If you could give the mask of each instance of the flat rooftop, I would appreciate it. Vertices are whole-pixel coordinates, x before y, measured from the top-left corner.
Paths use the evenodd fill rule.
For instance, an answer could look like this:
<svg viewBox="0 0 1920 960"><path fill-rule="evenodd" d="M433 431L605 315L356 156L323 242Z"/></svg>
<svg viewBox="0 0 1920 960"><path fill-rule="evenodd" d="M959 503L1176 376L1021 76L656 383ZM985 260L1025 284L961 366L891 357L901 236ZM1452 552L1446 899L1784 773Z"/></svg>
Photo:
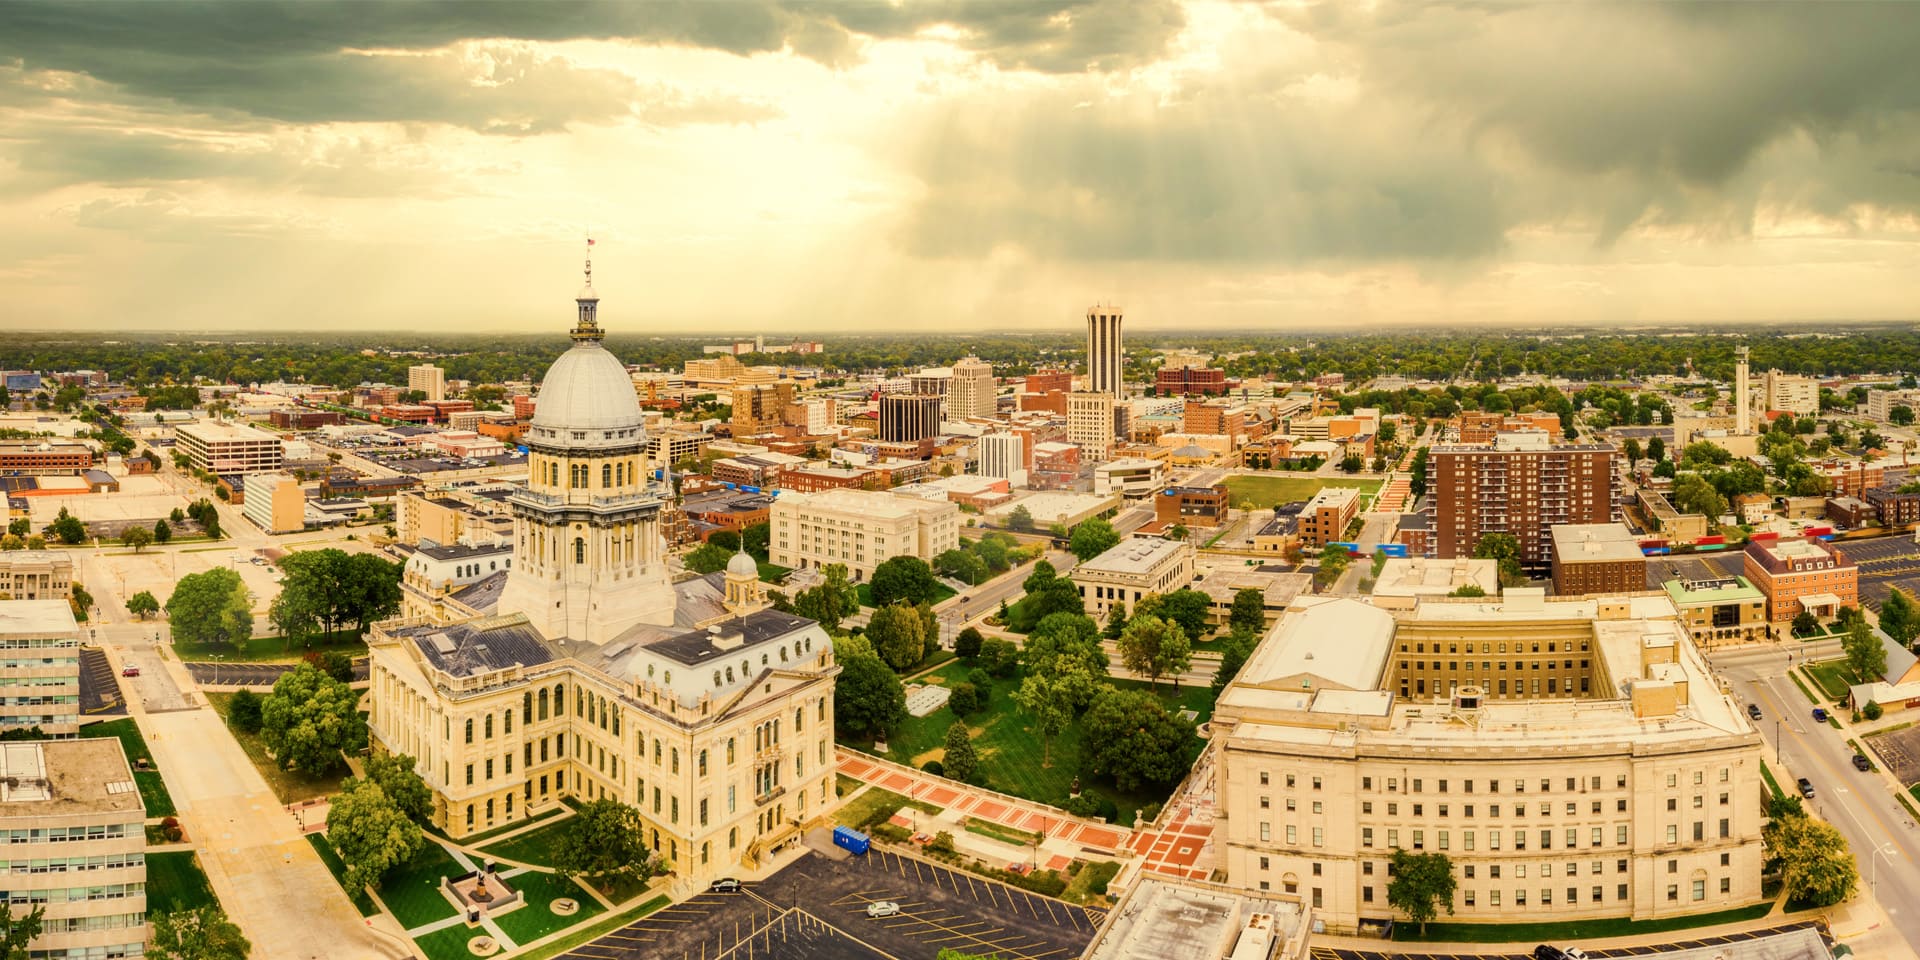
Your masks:
<svg viewBox="0 0 1920 960"><path fill-rule="evenodd" d="M78 634L79 628L69 603L61 599L0 600L0 636L47 636L59 634Z"/></svg>
<svg viewBox="0 0 1920 960"><path fill-rule="evenodd" d="M1339 508L1356 499L1359 495L1358 488L1329 486L1321 488L1304 506L1302 512L1309 513L1321 508Z"/></svg>
<svg viewBox="0 0 1920 960"><path fill-rule="evenodd" d="M1075 572L1136 573L1147 573L1179 552L1191 548L1183 541L1136 537L1122 542L1107 551L1075 568Z"/></svg>
<svg viewBox="0 0 1920 960"><path fill-rule="evenodd" d="M243 425L214 421L203 421L194 423L178 425L175 433L195 436L206 442L223 442L266 441L279 442L280 438L276 435Z"/></svg>
<svg viewBox="0 0 1920 960"><path fill-rule="evenodd" d="M1624 523L1603 523L1599 524L1563 524L1552 527L1555 559L1561 562L1575 562L1644 561L1645 556L1639 546L1638 539Z"/></svg>
<svg viewBox="0 0 1920 960"><path fill-rule="evenodd" d="M0 744L0 820L101 813L125 813L132 821L144 818L144 806L120 741L116 738L90 738L73 740L17 741Z"/></svg>
<svg viewBox="0 0 1920 960"><path fill-rule="evenodd" d="M1300 935L1305 913L1298 901L1260 898L1252 894L1209 884L1167 881L1143 874L1113 912L1111 920L1084 956L1091 960L1211 960L1216 957L1240 955L1234 947L1249 926L1257 929L1250 939L1283 943ZM1269 950L1248 953L1262 957L1276 954Z"/></svg>

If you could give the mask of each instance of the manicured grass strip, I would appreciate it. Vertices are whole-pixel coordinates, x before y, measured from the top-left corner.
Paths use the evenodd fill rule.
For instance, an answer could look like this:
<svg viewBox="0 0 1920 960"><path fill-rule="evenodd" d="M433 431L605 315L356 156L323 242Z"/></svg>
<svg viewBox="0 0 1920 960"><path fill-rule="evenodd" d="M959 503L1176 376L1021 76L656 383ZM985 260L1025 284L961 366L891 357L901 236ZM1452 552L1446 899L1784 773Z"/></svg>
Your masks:
<svg viewBox="0 0 1920 960"><path fill-rule="evenodd" d="M566 807L554 805L536 814L490 830L465 836L456 841L461 845L471 847L481 844L510 832L522 829L565 812ZM430 833L439 835L443 839L454 840L429 825L423 828Z"/></svg>
<svg viewBox="0 0 1920 960"><path fill-rule="evenodd" d="M134 719L129 717L81 728L80 737L97 738L113 737L119 739L131 766L135 767L134 777L149 817L163 817L175 815L177 811L161 774L156 770L137 770L137 760L144 759L152 766L152 755Z"/></svg>
<svg viewBox="0 0 1920 960"><path fill-rule="evenodd" d="M563 880L552 873L527 872L506 879L506 883L520 891L526 899L525 905L495 918L501 929L518 943L528 943L572 926L605 912L605 908L587 892L570 880ZM571 917L556 916L549 907L554 900L563 897L572 898L579 904L579 912Z"/></svg>
<svg viewBox="0 0 1920 960"><path fill-rule="evenodd" d="M843 797L852 793L864 786L865 782L845 774L836 772L836 796Z"/></svg>
<svg viewBox="0 0 1920 960"><path fill-rule="evenodd" d="M1762 761L1761 765L1763 780L1771 793L1774 799L1782 799L1787 794L1780 788L1769 767Z"/></svg>
<svg viewBox="0 0 1920 960"><path fill-rule="evenodd" d="M480 852L488 857L541 866L552 866L550 852L563 831L567 829L572 818L568 817L562 820L548 823L512 837L489 844L480 848Z"/></svg>
<svg viewBox="0 0 1920 960"><path fill-rule="evenodd" d="M193 850L146 854L148 912L149 916L218 903L209 882Z"/></svg>
<svg viewBox="0 0 1920 960"><path fill-rule="evenodd" d="M390 873L379 886L378 895L404 928L411 929L458 913L457 909L440 890L440 878L458 876L465 871L437 842L428 841L411 863Z"/></svg>
<svg viewBox="0 0 1920 960"><path fill-rule="evenodd" d="M1769 914L1775 904L1768 902L1712 913L1637 921L1622 918L1546 923L1429 923L1424 935L1414 923L1395 923L1394 940L1410 941L1485 943L1514 942L1547 942L1594 939L1649 934L1754 920Z"/></svg>
<svg viewBox="0 0 1920 960"><path fill-rule="evenodd" d="M347 894L350 900L363 917L375 915L380 911L363 890L346 890L345 867L337 854L322 834L309 834L306 838L316 851L329 871Z"/></svg>
<svg viewBox="0 0 1920 960"><path fill-rule="evenodd" d="M994 822L970 818L965 825L965 831L1017 846L1033 846L1041 839L1039 834L1002 825Z"/></svg>
<svg viewBox="0 0 1920 960"><path fill-rule="evenodd" d="M624 927L671 903L669 896L660 895L633 909L604 918L598 922L571 933L537 949L518 955L515 960L546 960L569 952L580 945L599 938Z"/></svg>
<svg viewBox="0 0 1920 960"><path fill-rule="evenodd" d="M928 813L938 813L941 808L925 802L910 799L900 794L877 787L873 787L839 808L835 814L836 823L861 829L884 822L902 808L909 807Z"/></svg>
<svg viewBox="0 0 1920 960"><path fill-rule="evenodd" d="M196 644L176 641L172 646L176 654L183 662L208 662L218 655L224 663L298 662L309 652L343 652L355 658L367 656L367 646L356 630L347 630L315 636L299 641L277 636L259 637L248 642L245 650L235 650L233 646L225 644Z"/></svg>
<svg viewBox="0 0 1920 960"><path fill-rule="evenodd" d="M1372 500L1378 493L1383 483L1379 480L1251 475L1226 476L1222 482L1229 490L1229 502L1235 507L1245 507L1250 503L1252 509L1263 509L1274 506L1309 499L1323 487L1351 487L1362 491L1362 510L1368 509Z"/></svg>
<svg viewBox="0 0 1920 960"><path fill-rule="evenodd" d="M1808 687L1806 683L1801 679L1799 671L1789 671L1789 676L1793 681L1796 687L1808 698L1809 702L1819 706L1822 702Z"/></svg>
<svg viewBox="0 0 1920 960"><path fill-rule="evenodd" d="M1060 897L1068 903L1087 903L1091 898L1106 894L1108 884L1120 869L1120 864L1113 861L1096 861L1083 864Z"/></svg>
<svg viewBox="0 0 1920 960"><path fill-rule="evenodd" d="M338 792L346 770L316 777L309 776L299 771L282 770L270 755L259 734L244 732L230 725L230 706L234 693L210 692L205 694L210 705L227 725L228 731L282 803L290 803L328 796Z"/></svg>
<svg viewBox="0 0 1920 960"><path fill-rule="evenodd" d="M1837 702L1846 700L1851 685L1860 682L1844 659L1835 659L1806 664L1804 668L1809 676L1829 698Z"/></svg>
<svg viewBox="0 0 1920 960"><path fill-rule="evenodd" d="M1907 792L1904 792L1895 794L1910 817L1914 818L1915 822L1920 822L1920 810L1913 802L1909 801ZM1920 783L1914 787L1909 788L1909 792L1920 788ZM1920 794L1915 794L1916 797L1920 797Z"/></svg>

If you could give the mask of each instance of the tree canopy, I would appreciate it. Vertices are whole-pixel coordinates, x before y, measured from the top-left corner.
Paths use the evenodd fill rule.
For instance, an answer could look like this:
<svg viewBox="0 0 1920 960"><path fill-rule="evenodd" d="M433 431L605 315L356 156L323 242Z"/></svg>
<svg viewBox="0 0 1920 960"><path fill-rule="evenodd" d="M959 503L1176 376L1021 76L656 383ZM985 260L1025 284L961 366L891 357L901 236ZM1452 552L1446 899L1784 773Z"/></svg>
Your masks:
<svg viewBox="0 0 1920 960"><path fill-rule="evenodd" d="M253 948L238 926L230 920L217 903L207 903L199 906L157 915L152 922L151 942L145 956L162 960L246 960Z"/></svg>
<svg viewBox="0 0 1920 960"><path fill-rule="evenodd" d="M1417 853L1396 847L1391 855L1387 897L1389 905L1405 914L1408 919L1419 924L1423 936L1428 922L1435 918L1438 908L1443 908L1450 916L1454 911L1453 901L1456 883L1450 859L1444 852Z"/></svg>
<svg viewBox="0 0 1920 960"><path fill-rule="evenodd" d="M304 663L282 675L262 704L261 738L281 769L298 769L313 775L328 773L344 765L343 751L355 751L365 746L367 739L366 719L357 711L358 692L310 664Z"/></svg>
<svg viewBox="0 0 1920 960"><path fill-rule="evenodd" d="M1093 772L1111 777L1121 790L1130 792L1152 786L1169 786L1187 773L1198 744L1191 727L1168 711L1157 696L1138 690L1124 690L1108 686L1102 687L1081 720L1086 752L1084 758Z"/></svg>
<svg viewBox="0 0 1920 960"><path fill-rule="evenodd" d="M1069 539L1069 551L1083 563L1096 557L1118 544L1121 538L1109 522L1099 516L1082 521L1074 527Z"/></svg>
<svg viewBox="0 0 1920 960"><path fill-rule="evenodd" d="M876 566L870 579L870 588L874 606L880 608L903 601L909 604L931 603L938 599L939 586L931 567L924 561L910 555L893 556Z"/></svg>
<svg viewBox="0 0 1920 960"><path fill-rule="evenodd" d="M881 659L896 672L905 671L917 664L925 655L928 645L925 620L920 610L905 603L893 603L875 610L866 629L866 635Z"/></svg>
<svg viewBox="0 0 1920 960"><path fill-rule="evenodd" d="M343 882L350 892L366 887L378 888L385 876L395 868L411 860L422 848L426 841L421 827L394 803L377 783L366 779L350 778L343 782L343 790L332 799L328 817L327 839L347 869Z"/></svg>
<svg viewBox="0 0 1920 960"><path fill-rule="evenodd" d="M605 797L585 802L563 827L552 851L554 871L562 877L582 877L595 880L622 879L641 881L651 876L655 862L651 850L644 844L641 815L638 809Z"/></svg>
<svg viewBox="0 0 1920 960"><path fill-rule="evenodd" d="M1191 648L1185 632L1180 625L1149 614L1134 617L1127 626L1117 644L1122 664L1132 671L1148 676L1151 685L1156 686L1159 676L1170 674L1177 675L1186 671L1191 666Z"/></svg>
<svg viewBox="0 0 1920 960"><path fill-rule="evenodd" d="M856 736L883 736L886 731L904 722L906 715L904 689L897 675L875 654L869 651L844 653L836 642L836 654L841 670L834 687L835 726L844 733Z"/></svg>
<svg viewBox="0 0 1920 960"><path fill-rule="evenodd" d="M246 588L237 572L226 567L217 568L180 578L165 606L175 640L200 645L224 644L242 648L252 635L253 618Z"/></svg>

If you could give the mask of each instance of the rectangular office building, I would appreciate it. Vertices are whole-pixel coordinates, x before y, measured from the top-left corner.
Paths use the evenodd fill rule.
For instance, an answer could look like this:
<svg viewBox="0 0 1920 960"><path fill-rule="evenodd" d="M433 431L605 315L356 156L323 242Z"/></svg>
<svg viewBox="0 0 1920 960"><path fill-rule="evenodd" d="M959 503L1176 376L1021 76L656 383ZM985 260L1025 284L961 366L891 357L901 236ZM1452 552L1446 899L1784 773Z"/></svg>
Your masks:
<svg viewBox="0 0 1920 960"><path fill-rule="evenodd" d="M79 648L83 637L70 605L65 599L0 600L0 729L37 728L53 737L73 737L78 730Z"/></svg>

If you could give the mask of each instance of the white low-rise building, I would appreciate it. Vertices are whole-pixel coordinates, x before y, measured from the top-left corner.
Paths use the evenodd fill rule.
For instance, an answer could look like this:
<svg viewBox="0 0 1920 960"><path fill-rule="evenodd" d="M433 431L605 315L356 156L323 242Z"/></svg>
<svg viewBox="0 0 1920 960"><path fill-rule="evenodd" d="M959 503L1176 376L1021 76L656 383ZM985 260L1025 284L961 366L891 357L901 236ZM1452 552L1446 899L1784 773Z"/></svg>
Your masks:
<svg viewBox="0 0 1920 960"><path fill-rule="evenodd" d="M1189 585L1194 580L1196 550L1190 542L1143 537L1123 541L1098 556L1075 567L1069 577L1079 588L1088 615L1103 623L1114 605L1121 605L1130 617L1135 604L1146 595L1168 593Z"/></svg>
<svg viewBox="0 0 1920 960"><path fill-rule="evenodd" d="M1094 469L1094 494L1099 495L1118 493L1130 499L1137 499L1151 496L1167 483L1167 466L1164 461L1144 458L1123 458L1100 464Z"/></svg>
<svg viewBox="0 0 1920 960"><path fill-rule="evenodd" d="M770 560L777 565L798 568L845 564L852 579L866 579L881 562L896 556L913 556L929 562L940 553L958 546L960 522L957 504L881 491L835 489L809 494L786 493L775 500L770 511Z"/></svg>

